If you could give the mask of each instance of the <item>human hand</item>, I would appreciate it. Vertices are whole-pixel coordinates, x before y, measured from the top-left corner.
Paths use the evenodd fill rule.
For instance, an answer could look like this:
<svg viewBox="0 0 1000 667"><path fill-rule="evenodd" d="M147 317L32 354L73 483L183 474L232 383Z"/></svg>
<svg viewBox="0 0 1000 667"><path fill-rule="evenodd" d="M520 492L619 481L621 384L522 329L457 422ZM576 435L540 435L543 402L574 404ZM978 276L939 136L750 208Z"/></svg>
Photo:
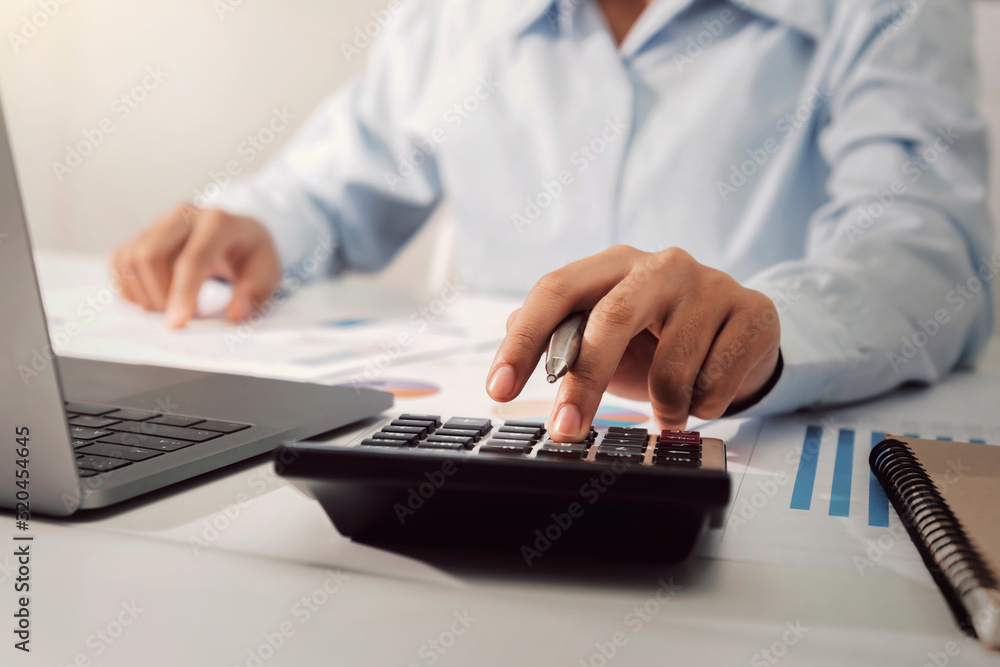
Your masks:
<svg viewBox="0 0 1000 667"><path fill-rule="evenodd" d="M226 317L234 323L243 321L275 291L281 280L280 265L275 246L267 229L259 222L250 218L232 215L216 209L200 209L187 204L180 204L135 237L113 251L108 260L112 271L117 275L133 277L121 282L121 292L125 298L151 311L166 311L168 327L181 328L194 316L200 287L210 277L230 281L233 289L232 297L226 309Z"/></svg>
<svg viewBox="0 0 1000 667"><path fill-rule="evenodd" d="M517 397L537 364L555 327L571 312L592 309L577 360L560 385L549 423L550 436L557 441L577 441L587 433L605 390L633 400L649 400L660 428L684 429L689 415L710 420L722 416L728 407L756 399L775 374L779 357L780 329L776 307L766 295L744 287L724 273L697 263L687 252L674 248L650 254L628 246L617 246L543 276L531 290L523 306L509 317L507 331L490 370L487 389L493 399L505 402Z"/></svg>

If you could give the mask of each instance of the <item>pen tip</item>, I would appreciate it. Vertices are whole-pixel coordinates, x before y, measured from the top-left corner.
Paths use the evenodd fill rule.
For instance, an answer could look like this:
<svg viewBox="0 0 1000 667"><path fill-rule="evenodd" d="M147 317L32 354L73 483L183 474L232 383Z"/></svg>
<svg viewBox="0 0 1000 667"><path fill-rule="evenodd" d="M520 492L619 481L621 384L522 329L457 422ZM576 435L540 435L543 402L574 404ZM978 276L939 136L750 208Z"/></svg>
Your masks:
<svg viewBox="0 0 1000 667"><path fill-rule="evenodd" d="M558 377L554 374L548 374L547 377L547 381L550 383L554 383L557 381Z"/></svg>

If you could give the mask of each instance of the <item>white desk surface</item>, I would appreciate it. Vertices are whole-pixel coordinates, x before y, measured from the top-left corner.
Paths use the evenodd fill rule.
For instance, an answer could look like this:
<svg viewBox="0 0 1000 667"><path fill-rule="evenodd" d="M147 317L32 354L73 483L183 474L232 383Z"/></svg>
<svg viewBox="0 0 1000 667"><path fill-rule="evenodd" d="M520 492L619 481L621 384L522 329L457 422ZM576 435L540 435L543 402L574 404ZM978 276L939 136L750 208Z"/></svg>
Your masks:
<svg viewBox="0 0 1000 667"><path fill-rule="evenodd" d="M353 543L338 535L318 505L274 475L269 463L254 463L91 521L33 521L32 608L34 630L30 657L13 650L10 631L0 664L132 666L161 665L572 665L998 665L1000 654L990 654L958 631L940 593L932 584L894 576L696 558L683 565L566 581L549 577L446 572L413 560ZM406 408L455 414L468 396L484 396L482 385L490 353L470 353L440 361L443 390L439 396L406 403ZM0 555L1 614L9 620L13 609L13 558ZM979 372L1000 373L1000 344L994 343ZM392 369L399 376L434 367L425 363ZM662 579L673 584L673 595L656 597ZM637 606L647 609L644 619L633 612Z"/></svg>

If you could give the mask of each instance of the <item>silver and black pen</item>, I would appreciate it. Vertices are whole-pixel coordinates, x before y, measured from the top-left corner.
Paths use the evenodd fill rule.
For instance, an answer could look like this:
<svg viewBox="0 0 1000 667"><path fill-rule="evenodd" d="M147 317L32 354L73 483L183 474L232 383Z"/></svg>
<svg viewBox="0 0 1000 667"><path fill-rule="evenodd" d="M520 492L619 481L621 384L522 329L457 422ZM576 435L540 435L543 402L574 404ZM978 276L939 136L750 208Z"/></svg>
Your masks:
<svg viewBox="0 0 1000 667"><path fill-rule="evenodd" d="M568 372L575 362L580 350L584 332L589 316L589 311L572 313L560 323L552 334L546 353L545 369L549 383L554 383Z"/></svg>

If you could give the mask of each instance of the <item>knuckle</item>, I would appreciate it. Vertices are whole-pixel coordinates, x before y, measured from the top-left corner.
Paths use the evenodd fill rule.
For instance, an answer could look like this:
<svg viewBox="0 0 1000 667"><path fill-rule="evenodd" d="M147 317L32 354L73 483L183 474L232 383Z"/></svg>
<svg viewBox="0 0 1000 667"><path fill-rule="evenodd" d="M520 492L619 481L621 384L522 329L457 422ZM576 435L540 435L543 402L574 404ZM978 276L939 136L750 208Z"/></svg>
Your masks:
<svg viewBox="0 0 1000 667"><path fill-rule="evenodd" d="M573 385L580 390L587 391L595 389L603 390L603 381L598 367L594 364L579 358L573 367L569 374L573 380Z"/></svg>
<svg viewBox="0 0 1000 667"><path fill-rule="evenodd" d="M630 327L635 322L637 310L631 300L624 296L607 296L596 305L591 314L591 318L601 327L622 328Z"/></svg>
<svg viewBox="0 0 1000 667"><path fill-rule="evenodd" d="M570 290L569 286L563 275L558 271L544 274L536 283L531 291L549 298L563 298L569 294Z"/></svg>
<svg viewBox="0 0 1000 667"><path fill-rule="evenodd" d="M517 350L533 350L538 347L543 339L544 335L538 327L531 323L521 323L508 333L508 337L510 341Z"/></svg>
<svg viewBox="0 0 1000 667"><path fill-rule="evenodd" d="M722 417L728 407L728 402L714 397L708 397L692 404L690 414L700 419L713 420Z"/></svg>

